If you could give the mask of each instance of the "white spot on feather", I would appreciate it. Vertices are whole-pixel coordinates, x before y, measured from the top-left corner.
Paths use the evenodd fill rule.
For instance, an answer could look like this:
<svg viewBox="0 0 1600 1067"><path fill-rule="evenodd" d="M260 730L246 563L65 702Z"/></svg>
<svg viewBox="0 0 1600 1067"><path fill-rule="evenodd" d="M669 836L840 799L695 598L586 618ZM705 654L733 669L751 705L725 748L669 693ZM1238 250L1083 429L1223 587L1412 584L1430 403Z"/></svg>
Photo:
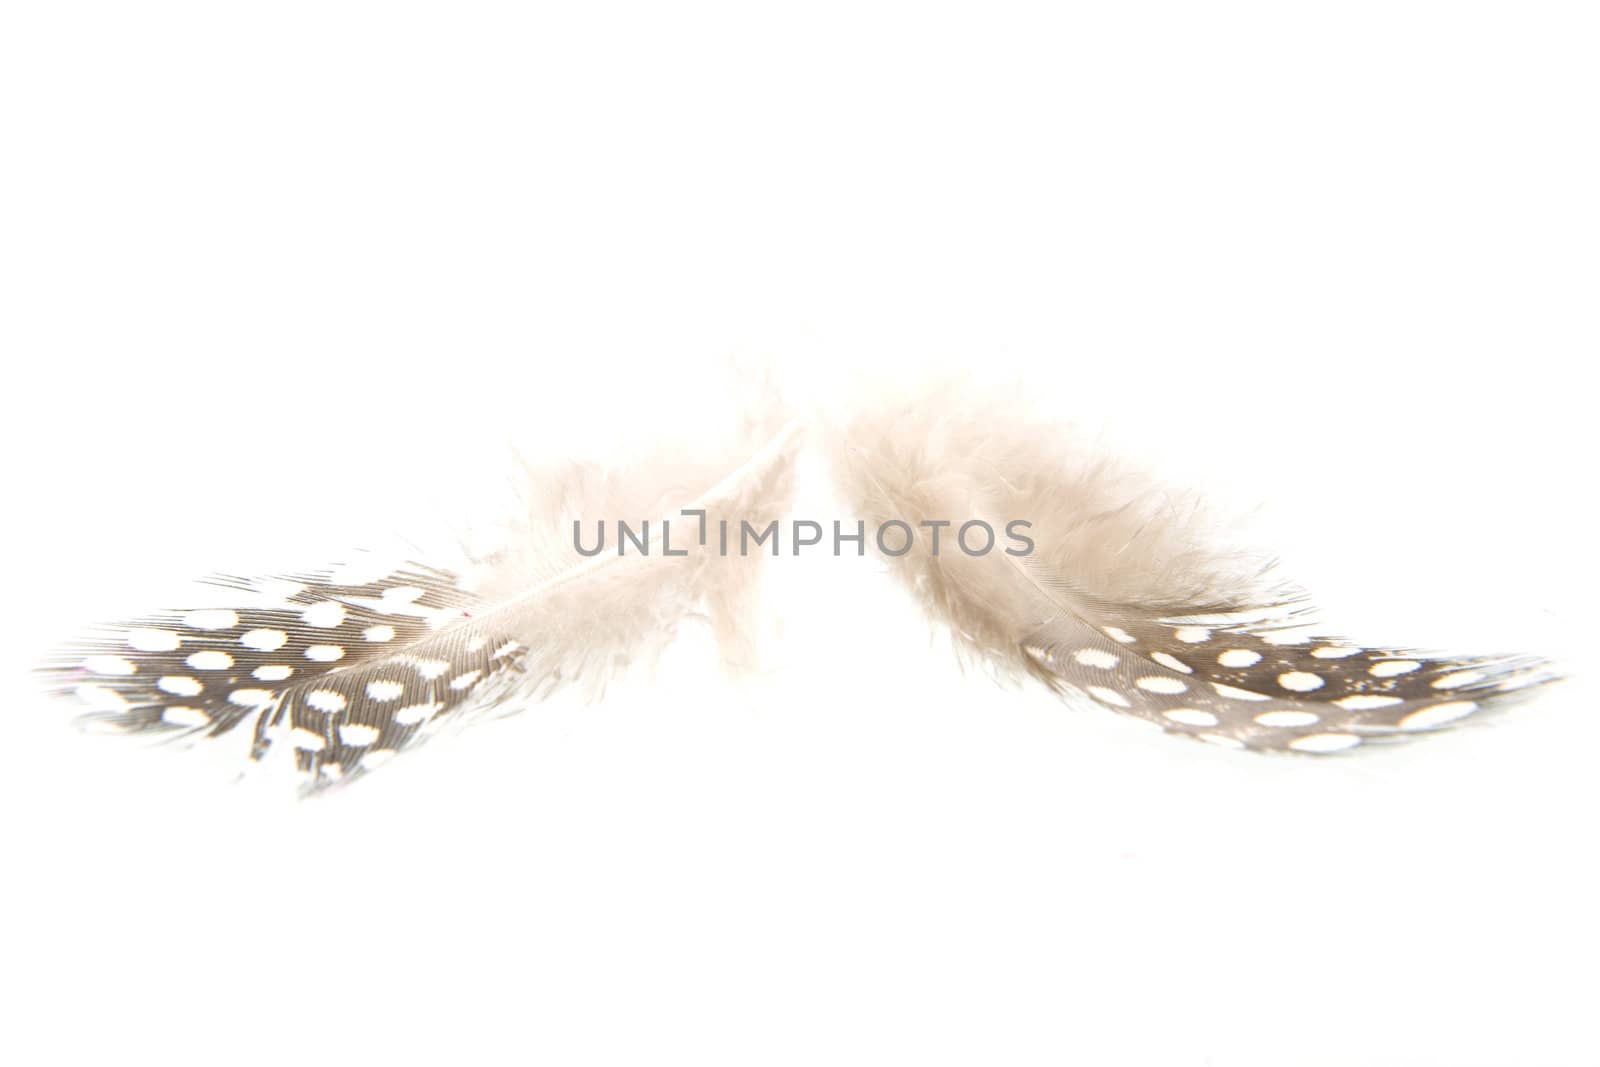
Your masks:
<svg viewBox="0 0 1600 1067"><path fill-rule="evenodd" d="M1309 629L1301 628L1292 628L1268 632L1257 635L1259 639L1265 643L1275 646L1287 646L1303 644L1311 640L1312 634Z"/></svg>
<svg viewBox="0 0 1600 1067"><path fill-rule="evenodd" d="M95 673L110 675L133 675L136 671L136 665L123 657L108 655L95 655L85 659L83 663L84 668Z"/></svg>
<svg viewBox="0 0 1600 1067"><path fill-rule="evenodd" d="M1207 627L1182 627L1176 630L1173 635L1177 640L1185 643L1196 644L1210 640L1211 632Z"/></svg>
<svg viewBox="0 0 1600 1067"><path fill-rule="evenodd" d="M1373 664L1369 669L1369 674L1375 677L1384 678L1399 676L1416 671L1421 666L1420 662L1409 660L1388 660Z"/></svg>
<svg viewBox="0 0 1600 1067"><path fill-rule="evenodd" d="M181 640L175 632L163 629L139 628L130 631L127 638L127 645L136 650L150 652L172 651L180 646Z"/></svg>
<svg viewBox="0 0 1600 1067"><path fill-rule="evenodd" d="M1453 689L1473 684L1482 681L1486 676L1482 671L1474 670L1465 670L1441 676L1432 683L1434 689Z"/></svg>
<svg viewBox="0 0 1600 1067"><path fill-rule="evenodd" d="M166 693L181 696L195 696L202 692L203 687L196 679L186 676L162 676L157 683L157 688Z"/></svg>
<svg viewBox="0 0 1600 1067"><path fill-rule="evenodd" d="M401 725L414 725L430 718L443 707L442 703L435 702L408 706L400 709L394 714L394 721Z"/></svg>
<svg viewBox="0 0 1600 1067"><path fill-rule="evenodd" d="M1138 679L1135 683L1137 687L1149 692L1163 694L1176 694L1185 692L1188 688L1186 684L1178 679L1162 676L1146 676Z"/></svg>
<svg viewBox="0 0 1600 1067"><path fill-rule="evenodd" d="M210 716L204 711L197 708L185 706L171 706L164 709L162 713L162 721L173 725L185 727L202 727L208 725L211 721Z"/></svg>
<svg viewBox="0 0 1600 1067"><path fill-rule="evenodd" d="M1217 726L1219 719L1215 714L1203 710L1184 708L1167 710L1163 713L1165 717L1175 722L1185 725L1201 727Z"/></svg>
<svg viewBox="0 0 1600 1067"><path fill-rule="evenodd" d="M308 626L319 628L335 628L342 624L348 611L342 603L327 601L310 606L302 613L301 620Z"/></svg>
<svg viewBox="0 0 1600 1067"><path fill-rule="evenodd" d="M1296 751L1310 753L1331 753L1345 750L1355 747L1361 743L1361 739L1356 735L1339 733L1322 733L1293 739L1288 744L1289 748Z"/></svg>
<svg viewBox="0 0 1600 1067"><path fill-rule="evenodd" d="M1089 686L1087 691L1090 695L1104 703L1121 708L1127 708L1132 705L1127 698L1115 690L1100 686Z"/></svg>
<svg viewBox="0 0 1600 1067"><path fill-rule="evenodd" d="M336 713L344 709L347 703L346 698L340 693L329 690L312 690L305 698L306 705L316 710L331 714Z"/></svg>
<svg viewBox="0 0 1600 1067"><path fill-rule="evenodd" d="M1313 650L1309 655L1321 659L1342 659L1358 654L1362 649L1346 646L1325 646Z"/></svg>
<svg viewBox="0 0 1600 1067"><path fill-rule="evenodd" d="M375 701L384 702L395 700L403 694L405 688L401 683L390 680L376 680L368 683L366 690L369 697Z"/></svg>
<svg viewBox="0 0 1600 1067"><path fill-rule="evenodd" d="M305 650L305 658L319 662L334 662L343 658L345 654L343 647L336 645L312 645Z"/></svg>
<svg viewBox="0 0 1600 1067"><path fill-rule="evenodd" d="M244 706L254 707L272 703L274 698L274 692L258 688L241 688L230 693L228 699L232 703Z"/></svg>
<svg viewBox="0 0 1600 1067"><path fill-rule="evenodd" d="M263 665L256 668L252 673L255 678L265 681L281 681L290 677L293 673L293 668L285 665Z"/></svg>
<svg viewBox="0 0 1600 1067"><path fill-rule="evenodd" d="M1105 669L1110 669L1116 667L1120 661L1117 656L1100 649L1090 648L1085 648L1077 651L1074 655L1075 661L1081 665Z"/></svg>
<svg viewBox="0 0 1600 1067"><path fill-rule="evenodd" d="M1471 701L1452 701L1424 708L1410 714L1400 720L1399 727L1409 730L1426 729L1457 721L1475 712L1478 708L1478 704Z"/></svg>
<svg viewBox="0 0 1600 1067"><path fill-rule="evenodd" d="M1214 690L1221 696L1231 699L1249 701L1265 701L1271 698L1265 695L1237 688L1219 683L1213 683Z"/></svg>
<svg viewBox="0 0 1600 1067"><path fill-rule="evenodd" d="M226 629L238 625L239 617L235 611L227 609L201 609L188 612L184 618L184 625L199 630L209 630Z"/></svg>
<svg viewBox="0 0 1600 1067"><path fill-rule="evenodd" d="M1254 717L1254 721L1261 725L1272 727L1297 727L1311 725L1320 721L1320 716L1312 712L1289 710L1268 711Z"/></svg>
<svg viewBox="0 0 1600 1067"><path fill-rule="evenodd" d="M344 744L355 747L364 747L370 745L379 738L380 732L377 728L363 724L346 723L339 726L338 731L340 739Z"/></svg>
<svg viewBox="0 0 1600 1067"><path fill-rule="evenodd" d="M1172 670L1186 674L1193 674L1193 669L1176 658L1164 652L1153 652L1150 657L1153 661Z"/></svg>
<svg viewBox="0 0 1600 1067"><path fill-rule="evenodd" d="M1321 676L1307 672L1293 671L1279 675L1277 681L1282 688L1297 692L1310 692L1322 688L1326 682Z"/></svg>
<svg viewBox="0 0 1600 1067"><path fill-rule="evenodd" d="M215 650L207 650L194 653L187 657L186 662L189 666L197 670L224 670L233 666L234 660L228 653Z"/></svg>
<svg viewBox="0 0 1600 1067"><path fill-rule="evenodd" d="M369 642L387 642L394 639L396 632L392 626L386 625L377 625L367 628L364 632L365 639Z"/></svg>
<svg viewBox="0 0 1600 1067"><path fill-rule="evenodd" d="M1379 709L1404 703L1401 698L1391 696L1367 694L1362 694L1341 698L1333 703L1343 708L1354 711Z"/></svg>
<svg viewBox="0 0 1600 1067"><path fill-rule="evenodd" d="M1231 649L1218 656L1218 663L1223 666L1233 668L1246 668L1252 666L1261 661L1262 655L1252 650L1242 649Z"/></svg>
<svg viewBox="0 0 1600 1067"><path fill-rule="evenodd" d="M287 643L288 636L285 631L277 629L255 629L242 634L239 640L241 645L254 650L265 652L275 651Z"/></svg>
<svg viewBox="0 0 1600 1067"><path fill-rule="evenodd" d="M1121 628L1113 626L1103 626L1102 631L1114 640L1124 644L1132 644L1136 642L1136 638Z"/></svg>

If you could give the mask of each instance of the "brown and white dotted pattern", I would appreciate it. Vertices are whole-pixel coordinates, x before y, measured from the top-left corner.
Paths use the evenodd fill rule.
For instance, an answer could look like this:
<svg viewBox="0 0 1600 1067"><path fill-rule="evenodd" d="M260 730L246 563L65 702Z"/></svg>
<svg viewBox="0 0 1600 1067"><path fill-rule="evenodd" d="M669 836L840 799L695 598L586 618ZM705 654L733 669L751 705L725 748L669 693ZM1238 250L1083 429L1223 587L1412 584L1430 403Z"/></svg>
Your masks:
<svg viewBox="0 0 1600 1067"><path fill-rule="evenodd" d="M169 612L102 630L66 650L47 667L55 689L77 693L101 723L123 730L215 735L252 721L257 759L279 740L293 751L297 765L312 777L313 789L351 778L378 765L416 739L436 718L474 700L486 682L517 663L520 644L503 636L475 632L472 623L444 630L440 625L468 619L473 600L448 572L411 567L378 581L340 585L325 575L294 575L255 580L220 578L215 583L276 602L266 607Z"/></svg>
<svg viewBox="0 0 1600 1067"><path fill-rule="evenodd" d="M519 664L523 647L505 635L482 632L469 619L473 600L447 572L416 568L363 584L340 584L323 575L217 580L217 584L280 602L276 606L169 612L104 630L69 648L49 668L55 688L77 694L98 720L124 730L216 735L251 722L256 759L281 740L317 788L358 777L436 728L444 717L486 699L487 687L502 683ZM1306 627L1134 617L1093 620L1064 616L1035 636L1026 649L1048 680L1079 690L1097 704L1220 747L1317 754L1345 752L1374 740L1412 736L1454 726L1554 677L1541 660L1508 658L1444 659L1323 639Z"/></svg>
<svg viewBox="0 0 1600 1067"><path fill-rule="evenodd" d="M1093 703L1156 723L1166 730L1227 747L1315 754L1343 753L1375 740L1389 740L1434 731L1473 718L1519 691L1554 678L1543 661L1527 658L1445 659L1396 650L1369 649L1348 642L1319 638L1309 627L1220 621L1152 620L1126 617L1096 623L1064 616L1041 631L1026 650L1048 677L1082 691Z"/></svg>

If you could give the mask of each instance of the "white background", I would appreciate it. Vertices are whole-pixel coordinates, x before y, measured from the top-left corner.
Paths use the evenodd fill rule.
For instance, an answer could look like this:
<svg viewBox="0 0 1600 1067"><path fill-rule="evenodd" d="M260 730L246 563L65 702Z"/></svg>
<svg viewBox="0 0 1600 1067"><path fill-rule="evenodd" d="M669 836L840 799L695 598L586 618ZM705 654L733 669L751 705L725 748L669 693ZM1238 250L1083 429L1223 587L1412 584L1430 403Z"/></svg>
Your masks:
<svg viewBox="0 0 1600 1067"><path fill-rule="evenodd" d="M1596 720L1583 669L1593 610L1592 502L1600 41L1592 4L1527 3L875 5L82 4L9 3L0 20L0 345L6 364L7 717L0 791L0 1047L9 1062L504 1062L570 1064L1594 1064ZM187 576L217 568L313 566L439 511L486 470L473 449L514 434L578 456L707 422L697 386L725 356L767 358L802 398L842 403L853 371L915 381L933 364L1028 380L1045 407L1102 425L1108 442L1246 509L1342 628L1375 640L1564 654L1577 679L1509 718L1416 745L1346 760L1259 760L1179 742L960 670L877 563L804 558L774 567L768 672L740 687L721 680L702 633L591 708L560 702L428 748L334 799L304 805L225 785L202 756L80 736L34 695L22 671L80 622L170 604ZM809 470L803 507L835 507Z"/></svg>

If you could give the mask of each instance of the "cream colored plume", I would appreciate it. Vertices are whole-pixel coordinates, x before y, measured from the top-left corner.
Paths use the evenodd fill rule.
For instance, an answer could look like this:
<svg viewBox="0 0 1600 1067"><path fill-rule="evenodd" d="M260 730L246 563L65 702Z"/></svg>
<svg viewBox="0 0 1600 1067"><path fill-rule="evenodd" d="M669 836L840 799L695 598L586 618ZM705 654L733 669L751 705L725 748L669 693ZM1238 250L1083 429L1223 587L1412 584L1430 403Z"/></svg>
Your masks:
<svg viewBox="0 0 1600 1067"><path fill-rule="evenodd" d="M1441 658L1314 635L1303 594L1272 577L1266 558L1217 546L1216 530L1195 501L1116 461L1071 428L1040 417L1018 391L948 386L878 406L841 424L832 436L833 460L843 490L872 526L897 520L916 530L909 552L889 559L934 617L948 625L968 652L1004 671L1037 678L1061 693L1159 725L1168 731L1231 747L1324 754L1435 730L1467 719L1553 678L1544 661L1526 657ZM969 555L953 537L960 523L980 519L997 532L1020 520L1034 550L1024 554L1020 542ZM937 553L930 534L940 522L949 522ZM895 553L904 539L896 530L888 550Z"/></svg>

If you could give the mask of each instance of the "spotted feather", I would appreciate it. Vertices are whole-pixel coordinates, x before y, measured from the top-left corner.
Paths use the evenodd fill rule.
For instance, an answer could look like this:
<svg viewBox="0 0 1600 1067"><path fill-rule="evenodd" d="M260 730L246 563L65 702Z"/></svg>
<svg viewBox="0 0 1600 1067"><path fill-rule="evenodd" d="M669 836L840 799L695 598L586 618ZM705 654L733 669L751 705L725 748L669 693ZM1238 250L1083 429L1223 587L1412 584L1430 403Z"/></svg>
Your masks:
<svg viewBox="0 0 1600 1067"><path fill-rule="evenodd" d="M904 554L885 556L936 617L949 625L965 650L1003 671L1036 678L1064 695L1214 744L1263 751L1324 754L1425 734L1476 719L1557 678L1547 662L1528 656L1450 657L1318 637L1305 595L1272 577L1271 569L1253 554L1223 550L1192 494L1178 493L1105 456L1097 442L1040 417L1026 398L1006 390L979 392L948 386L848 419L834 438L835 470L846 493L869 520L933 527L956 516L979 517L995 529L1017 522L1032 548L973 554L918 537Z"/></svg>
<svg viewBox="0 0 1600 1067"><path fill-rule="evenodd" d="M1170 732L1228 747L1315 754L1342 752L1366 743L1399 740L1449 727L1506 705L1533 688L1555 680L1556 675L1541 658L1522 656L1450 657L1392 648L1367 648L1349 641L1313 637L1302 617L1287 612L1273 626L1252 609L1244 622L1226 613L1142 619L1131 609L1114 610L1046 593L1057 612L1023 643L1035 674L1052 687L1082 693L1094 703L1158 725Z"/></svg>
<svg viewBox="0 0 1600 1067"><path fill-rule="evenodd" d="M254 579L222 575L207 581L236 592L252 606L159 612L117 627L102 627L45 665L55 690L72 692L97 708L87 718L96 725L120 732L155 732L178 736L218 736L249 720L255 725L251 756L260 760L279 739L293 747L298 767L318 781L333 780L374 766L412 742L430 721L462 706L480 683L518 665L516 641L475 632L469 609L479 602L450 572L408 564L381 579L353 585L337 581L337 570ZM478 672L468 684L454 684L469 670Z"/></svg>
<svg viewBox="0 0 1600 1067"><path fill-rule="evenodd" d="M685 619L709 618L730 663L748 657L746 605L761 565L761 556L722 558L692 539L675 550L586 556L571 537L574 521L670 516L687 506L721 521L766 525L785 511L800 424L779 421L774 412L744 421L740 433L709 453L679 452L666 461L610 472L577 463L552 470L529 468L523 500L501 548L471 560L470 583L450 571L411 563L378 578L353 579L348 569L254 579L220 575L209 580L236 599L230 607L158 612L123 624L100 628L66 647L43 667L49 687L90 704L89 722L118 731L194 739L213 738L250 725L254 761L286 746L313 792L360 777L452 721L481 710L517 708L559 686L578 684L596 692L618 670L661 649Z"/></svg>

